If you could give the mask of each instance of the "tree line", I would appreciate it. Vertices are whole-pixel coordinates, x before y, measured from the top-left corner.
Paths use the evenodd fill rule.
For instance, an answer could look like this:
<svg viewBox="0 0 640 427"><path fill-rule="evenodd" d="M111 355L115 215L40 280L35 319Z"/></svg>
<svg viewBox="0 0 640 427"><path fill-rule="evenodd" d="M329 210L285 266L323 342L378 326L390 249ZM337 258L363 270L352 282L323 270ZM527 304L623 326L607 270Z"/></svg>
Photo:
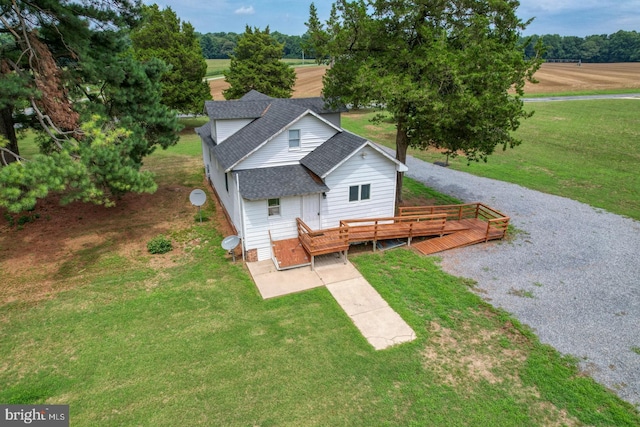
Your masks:
<svg viewBox="0 0 640 427"><path fill-rule="evenodd" d="M227 33L223 32L217 32L215 33L197 34L203 54L206 59L227 59L231 57L235 49L242 34L231 32ZM303 58L303 51L306 58L313 58L316 56L307 48L305 51L305 43L309 38L308 32L301 36L291 36L275 31L271 33L271 37L279 43L283 45L283 58Z"/></svg>
<svg viewBox="0 0 640 427"><path fill-rule="evenodd" d="M595 63L640 62L640 33L633 31L620 31L610 35L592 35L584 37L552 35L532 36L530 41L525 50L527 57L534 57L536 44L540 39L544 46L543 60L570 60Z"/></svg>
<svg viewBox="0 0 640 427"><path fill-rule="evenodd" d="M623 62L640 62L640 33L633 31L621 31L608 35L592 35L584 37L568 36L561 36L556 34L534 35L529 38L521 37L521 42L525 43L529 39L525 52L528 58L534 57L536 43L541 40L545 49L541 57L546 60L580 60L584 62L604 63ZM233 32L218 32L214 33L197 34L203 54L206 59L228 59L233 52L241 35ZM303 51L305 58L314 59L316 54L308 46L309 36L308 32L301 36L291 36L276 32L270 33L276 41L284 45L283 58L302 58Z"/></svg>

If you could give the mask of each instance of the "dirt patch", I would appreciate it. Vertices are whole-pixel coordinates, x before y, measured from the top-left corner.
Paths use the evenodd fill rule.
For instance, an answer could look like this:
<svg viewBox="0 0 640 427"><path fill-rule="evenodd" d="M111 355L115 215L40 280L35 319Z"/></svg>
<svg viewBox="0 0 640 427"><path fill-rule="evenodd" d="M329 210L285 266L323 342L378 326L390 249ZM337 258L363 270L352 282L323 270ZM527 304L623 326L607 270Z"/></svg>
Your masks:
<svg viewBox="0 0 640 427"><path fill-rule="evenodd" d="M25 301L36 300L52 296L56 292L67 288L60 276L81 275L88 267L91 262L105 256L119 256L129 261L147 255L146 244L153 236L186 227L193 222L193 208L187 199L191 188L173 185L160 187L155 194L128 194L118 200L116 206L110 208L77 202L62 207L57 196L38 201L34 211L38 218L20 227L10 227L8 222L3 222L0 228L0 268L3 273L3 283L0 289L0 301L5 302L18 300ZM171 256L176 256L178 252L173 252Z"/></svg>
<svg viewBox="0 0 640 427"><path fill-rule="evenodd" d="M484 380L491 384L501 382L507 378L511 379L512 365L523 362L525 358L523 352L500 347L498 340L500 335L499 331L483 330L472 332L470 325L466 324L462 327L462 333L455 332L449 329L441 327L437 322L431 322L430 327L431 339L423 354L427 365L441 375L443 380L453 386L457 386L470 380L474 382ZM486 349L486 352L478 352L477 349ZM456 373L455 377L452 373Z"/></svg>
<svg viewBox="0 0 640 427"><path fill-rule="evenodd" d="M580 425L577 420L569 416L565 410L560 410L549 402L542 400L537 388L524 386L518 376L519 367L526 361L526 355L521 346L513 347L506 341L508 337L519 335L510 324L505 324L503 328L494 330L479 328L476 324L465 323L455 330L442 327L438 322L431 321L427 328L430 338L422 352L424 368L432 372L443 382L462 393L469 392L479 381L485 381L491 385L507 381L514 399L529 402L529 411L536 418L544 419L543 425L554 426L569 426Z"/></svg>
<svg viewBox="0 0 640 427"><path fill-rule="evenodd" d="M194 189L174 182L202 168L198 158L160 155L147 158L147 167L155 172L159 187L155 194L127 194L116 201L116 207L107 207L78 202L60 206L58 197L52 196L38 202L34 210L26 214L13 215L14 225L5 219L6 211L0 209L0 268L2 280L0 284L0 304L14 301L32 302L53 297L57 293L86 283L90 275L106 269L120 269L141 265L160 270L180 259L194 242L174 242L174 250L164 255L149 255L146 246L149 240L159 234L171 234L190 227L194 222L196 211L189 201L189 194ZM31 217L30 221L18 226L20 217ZM209 190L203 178L202 187Z"/></svg>
<svg viewBox="0 0 640 427"><path fill-rule="evenodd" d="M638 77L640 73L640 63L626 63L598 64L582 63L580 67L574 63L544 63L535 76L539 83L535 84L527 83L525 87L525 94L552 93L594 90L628 89L632 92L640 90L640 81ZM321 96L322 80L327 68L323 66L296 67L297 80L295 84L293 98ZM223 100L222 91L229 86L222 78L210 81L212 97L216 100Z"/></svg>

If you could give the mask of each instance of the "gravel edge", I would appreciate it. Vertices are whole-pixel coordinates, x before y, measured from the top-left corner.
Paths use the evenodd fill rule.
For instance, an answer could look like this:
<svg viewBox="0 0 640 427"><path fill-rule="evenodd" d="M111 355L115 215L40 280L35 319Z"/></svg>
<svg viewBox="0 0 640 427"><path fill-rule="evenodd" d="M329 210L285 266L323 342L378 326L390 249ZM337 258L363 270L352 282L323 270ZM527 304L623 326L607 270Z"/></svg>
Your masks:
<svg viewBox="0 0 640 427"><path fill-rule="evenodd" d="M479 295L496 307L502 308L533 329L543 343L549 344L562 353L572 355L579 359L580 368L624 399L640 408L640 356L633 349L640 348L640 222L604 211L573 200L528 189L518 185L472 175L408 157L406 175L438 191L468 202L482 202L501 211L511 217L511 223L518 231L510 241L488 243L441 253L442 267L448 273L473 279L478 283Z"/></svg>

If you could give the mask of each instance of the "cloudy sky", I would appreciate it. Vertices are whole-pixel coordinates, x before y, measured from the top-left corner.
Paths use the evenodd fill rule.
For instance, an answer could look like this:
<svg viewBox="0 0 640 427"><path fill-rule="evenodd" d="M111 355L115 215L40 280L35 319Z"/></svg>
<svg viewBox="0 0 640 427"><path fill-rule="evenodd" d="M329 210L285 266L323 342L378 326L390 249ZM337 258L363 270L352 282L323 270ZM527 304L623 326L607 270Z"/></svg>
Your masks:
<svg viewBox="0 0 640 427"><path fill-rule="evenodd" d="M198 32L230 32L243 33L246 25L263 29L268 25L272 31L277 31L289 35L302 35L306 30L304 23L308 19L309 5L312 1L290 0L142 0L147 4L157 3L161 8L170 6L182 20L190 22ZM520 0L519 15L521 19L536 18L524 34L556 34L582 37L595 34L612 34L619 30L640 31L640 0ZM320 19L324 22L328 17L332 0L314 0Z"/></svg>

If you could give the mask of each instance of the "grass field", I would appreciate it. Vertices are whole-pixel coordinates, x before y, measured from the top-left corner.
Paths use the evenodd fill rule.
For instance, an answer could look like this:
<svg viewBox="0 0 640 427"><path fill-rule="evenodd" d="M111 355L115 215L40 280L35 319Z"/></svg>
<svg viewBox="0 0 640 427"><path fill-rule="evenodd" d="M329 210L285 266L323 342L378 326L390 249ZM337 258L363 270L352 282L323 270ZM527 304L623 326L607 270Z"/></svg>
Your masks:
<svg viewBox="0 0 640 427"><path fill-rule="evenodd" d="M207 66L206 77L222 76L224 71L228 69L230 65L230 59L206 59ZM282 61L292 66L303 65L303 61L300 59L290 59L282 59ZM312 64L313 60L309 60L304 62L307 64Z"/></svg>
<svg viewBox="0 0 640 427"><path fill-rule="evenodd" d="M640 176L638 169L640 158L640 101L622 99L561 102L540 102L527 104L526 109L536 111L533 117L524 121L514 136L522 140L521 146L503 151L500 146L486 163L481 162L468 164L463 155L450 160L451 168L517 184L533 189L570 198L632 218L640 219ZM343 115L343 126L347 129L390 147L395 147L395 126L389 123L375 125L369 122L374 113L361 111ZM430 162L446 160L444 155L434 150L424 151L410 150L409 154Z"/></svg>
<svg viewBox="0 0 640 427"><path fill-rule="evenodd" d="M205 223L193 221L193 211L180 209L188 200L188 191L169 213L153 216L151 211L114 213L131 218L121 237L102 222L81 224L78 235L106 234L99 244L88 241L67 254L53 272L48 297L34 301L18 293L0 306L0 403L70 404L71 425L236 426L415 426L490 425L494 426L553 425L593 425L638 426L640 418L635 409L577 370L575 361L540 343L534 335L507 314L492 307L471 291L473 282L443 273L434 257L422 257L404 249L377 253L351 254L349 259L416 332L418 340L383 351L374 351L325 288L263 302L242 263L232 263L219 245L223 236L214 203L205 204ZM160 193L201 185L200 143L188 128L176 147L152 154L145 166L159 174ZM166 226L166 217L172 218L167 231L177 249L165 255L152 256L140 249L124 253L119 245L137 231ZM408 180L405 195L408 199L456 202ZM0 244L21 240L30 230L13 228L0 234ZM3 275L3 286L27 286L27 277ZM5 266L27 254L14 254L1 265ZM47 222L42 219L26 226L37 228ZM39 245L47 244L48 235L40 234Z"/></svg>

